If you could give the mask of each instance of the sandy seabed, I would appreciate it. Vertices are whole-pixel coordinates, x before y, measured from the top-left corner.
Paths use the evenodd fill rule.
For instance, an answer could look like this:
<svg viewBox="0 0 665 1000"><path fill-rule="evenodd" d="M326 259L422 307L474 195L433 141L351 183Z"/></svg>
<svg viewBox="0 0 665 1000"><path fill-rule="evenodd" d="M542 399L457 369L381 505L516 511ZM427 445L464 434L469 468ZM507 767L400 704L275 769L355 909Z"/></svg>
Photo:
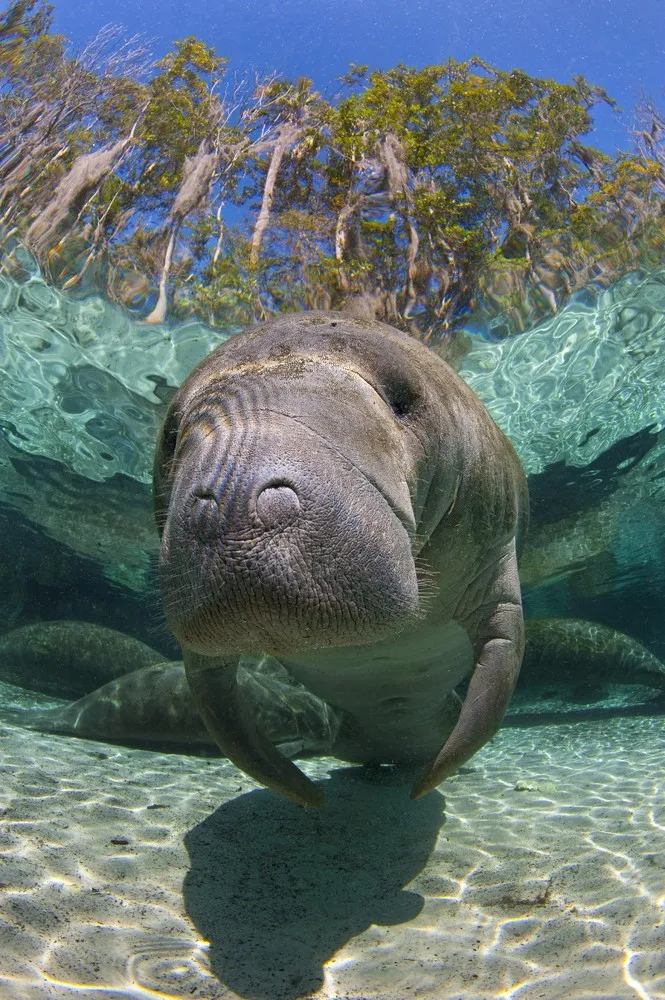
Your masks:
<svg viewBox="0 0 665 1000"><path fill-rule="evenodd" d="M326 810L307 812L260 788L224 761L155 753L33 733L9 726L1 727L0 996L5 1000L196 998L400 1000L417 996L436 1000L665 998L665 718L625 718L505 730L462 771L420 802L410 803L407 788L388 768L371 774L324 759L302 764L310 775L324 780L329 802Z"/></svg>

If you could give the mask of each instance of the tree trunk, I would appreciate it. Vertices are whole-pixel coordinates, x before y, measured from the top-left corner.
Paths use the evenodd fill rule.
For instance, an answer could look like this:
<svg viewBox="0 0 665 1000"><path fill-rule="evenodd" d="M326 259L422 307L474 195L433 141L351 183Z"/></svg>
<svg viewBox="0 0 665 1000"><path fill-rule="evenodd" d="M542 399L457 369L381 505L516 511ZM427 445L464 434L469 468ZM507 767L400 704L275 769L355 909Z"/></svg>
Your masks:
<svg viewBox="0 0 665 1000"><path fill-rule="evenodd" d="M82 208L87 198L111 173L130 140L127 138L119 141L113 145L78 157L68 172L57 185L50 203L31 224L26 233L26 244L38 253L45 251L53 240L72 220L72 216Z"/></svg>
<svg viewBox="0 0 665 1000"><path fill-rule="evenodd" d="M280 167L284 156L297 134L297 127L287 125L280 128L272 153L264 187L261 208L253 232L250 249L250 264L255 267L258 262L262 241L269 222L275 188Z"/></svg>
<svg viewBox="0 0 665 1000"><path fill-rule="evenodd" d="M343 263L349 243L349 231L348 226L349 220L353 218L363 198L362 194L357 194L349 197L338 213L335 232L335 256L338 263Z"/></svg>
<svg viewBox="0 0 665 1000"><path fill-rule="evenodd" d="M156 324L163 323L166 317L167 303L167 295L168 279L171 266L176 237L179 227L179 223L177 220L172 227L165 255L165 258L161 273L157 303L149 315L145 318L145 324Z"/></svg>
<svg viewBox="0 0 665 1000"><path fill-rule="evenodd" d="M164 323L168 301L168 282L178 231L184 220L190 213L203 207L209 197L213 175L219 159L218 154L208 152L208 141L203 139L195 156L186 158L181 183L169 215L171 230L160 278L158 299L154 308L144 321L149 324Z"/></svg>
<svg viewBox="0 0 665 1000"><path fill-rule="evenodd" d="M420 243L417 229L413 220L413 195L410 185L410 176L409 169L405 161L405 151L402 143L394 134L388 133L379 148L379 157L386 172L389 199L394 203L400 197L404 199L404 209L400 211L409 236L406 266L406 298L402 315L408 320L417 300L417 292L415 287L416 261Z"/></svg>

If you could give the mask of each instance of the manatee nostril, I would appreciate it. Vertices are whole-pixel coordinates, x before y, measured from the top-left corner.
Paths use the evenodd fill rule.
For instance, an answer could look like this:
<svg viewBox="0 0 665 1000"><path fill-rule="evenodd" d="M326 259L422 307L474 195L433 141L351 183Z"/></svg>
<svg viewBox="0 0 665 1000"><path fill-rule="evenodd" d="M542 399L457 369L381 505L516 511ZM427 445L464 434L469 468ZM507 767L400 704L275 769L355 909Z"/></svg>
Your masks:
<svg viewBox="0 0 665 1000"><path fill-rule="evenodd" d="M192 495L192 509L195 517L216 517L219 512L218 497L210 490L201 490L199 491L194 491Z"/></svg>
<svg viewBox="0 0 665 1000"><path fill-rule="evenodd" d="M297 493L290 487L286 485L271 485L260 492L256 500L256 513L265 527L271 529L284 527L292 523L300 513L300 503Z"/></svg>
<svg viewBox="0 0 665 1000"><path fill-rule="evenodd" d="M207 539L218 534L220 529L220 513L217 498L211 490L203 489L193 492L189 516L192 526L197 534L203 539Z"/></svg>

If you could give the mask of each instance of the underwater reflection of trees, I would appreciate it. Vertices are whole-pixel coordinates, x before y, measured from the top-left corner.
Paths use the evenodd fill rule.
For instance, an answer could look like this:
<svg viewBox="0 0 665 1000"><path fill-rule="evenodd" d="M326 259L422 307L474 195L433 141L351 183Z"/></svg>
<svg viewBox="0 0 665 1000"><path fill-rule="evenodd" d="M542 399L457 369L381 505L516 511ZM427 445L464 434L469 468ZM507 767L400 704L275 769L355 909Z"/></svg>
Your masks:
<svg viewBox="0 0 665 1000"><path fill-rule="evenodd" d="M390 322L432 343L465 323L503 335L517 332L560 307L570 294L589 281L607 283L660 251L663 240L663 129L656 109L643 101L634 155L607 156L590 145L595 105L614 103L603 90L576 76L569 85L532 77L518 69L504 72L475 58L416 69L401 65L380 72L352 65L339 94L327 101L309 79L266 78L229 83L226 60L197 38L182 39L154 65L141 39L123 40L116 29L104 29L80 54L70 55L64 37L52 33L51 7L40 0L14 0L0 19L0 221L7 271L21 267L12 252L20 240L34 252L50 281L79 293L95 287L155 323L173 316L195 315L216 326L235 327L284 309L337 307Z"/></svg>

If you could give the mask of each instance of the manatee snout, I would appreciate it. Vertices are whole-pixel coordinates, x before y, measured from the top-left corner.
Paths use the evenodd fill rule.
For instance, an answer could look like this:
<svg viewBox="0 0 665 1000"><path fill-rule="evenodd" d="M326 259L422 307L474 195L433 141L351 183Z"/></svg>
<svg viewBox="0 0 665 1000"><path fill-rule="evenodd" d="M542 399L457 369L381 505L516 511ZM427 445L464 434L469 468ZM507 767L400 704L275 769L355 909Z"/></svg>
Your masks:
<svg viewBox="0 0 665 1000"><path fill-rule="evenodd" d="M278 655L314 648L374 642L395 632L419 613L419 594L408 526L400 518L390 488L372 480L352 461L305 428L271 416L253 421L251 428L211 429L177 459L162 541L160 582L168 623L180 643L204 655L226 652L271 652Z"/></svg>
<svg viewBox="0 0 665 1000"><path fill-rule="evenodd" d="M247 527L252 527L255 536L266 530L277 531L283 530L295 522L301 513L301 507L298 489L291 483L271 478L251 490L246 510L226 511L227 504L235 508L225 483L194 488L188 503L191 532L202 540L216 544L222 535L228 535L233 514L238 514L236 528L242 530L244 519Z"/></svg>

